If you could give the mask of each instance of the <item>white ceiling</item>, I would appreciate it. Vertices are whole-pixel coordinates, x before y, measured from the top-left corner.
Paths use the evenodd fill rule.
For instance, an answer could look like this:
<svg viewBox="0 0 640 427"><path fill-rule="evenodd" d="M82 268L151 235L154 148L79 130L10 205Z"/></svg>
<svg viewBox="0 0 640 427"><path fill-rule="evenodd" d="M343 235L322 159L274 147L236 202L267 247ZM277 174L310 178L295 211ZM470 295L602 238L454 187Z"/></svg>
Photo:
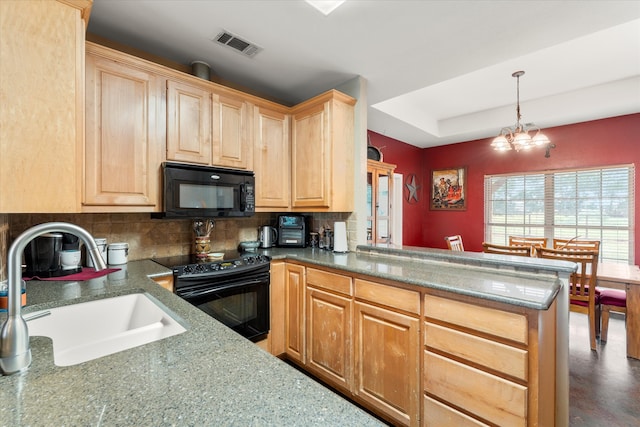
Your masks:
<svg viewBox="0 0 640 427"><path fill-rule="evenodd" d="M138 0L132 1L94 0L88 32L185 64L198 60L209 63L216 75L292 105L360 76L367 81L368 129L422 148L494 136L503 127L515 124L516 79L510 76L516 70L527 71L520 81L522 123L534 122L541 128L640 112L640 1L459 1L349 0L327 17L302 0ZM263 48L253 59L211 40L223 29Z"/></svg>

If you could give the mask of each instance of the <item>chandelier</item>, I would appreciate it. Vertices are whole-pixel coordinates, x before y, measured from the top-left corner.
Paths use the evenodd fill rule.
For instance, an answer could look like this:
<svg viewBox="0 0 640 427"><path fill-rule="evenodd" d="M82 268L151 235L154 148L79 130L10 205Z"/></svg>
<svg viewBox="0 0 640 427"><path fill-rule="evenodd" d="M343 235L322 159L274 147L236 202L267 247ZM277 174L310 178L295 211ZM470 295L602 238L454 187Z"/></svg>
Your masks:
<svg viewBox="0 0 640 427"><path fill-rule="evenodd" d="M499 135L491 141L491 146L498 151L507 151L513 149L517 151L524 150L528 150L535 147L546 147L546 152L545 157L550 157L550 149L555 148L555 144L552 144L546 135L542 134L538 126L532 123L521 124L521 118L519 98L519 78L526 73L523 71L516 71L511 75L517 79L517 105L516 109L517 115L517 121L514 127L505 127L501 129ZM536 131L533 137L528 133Z"/></svg>

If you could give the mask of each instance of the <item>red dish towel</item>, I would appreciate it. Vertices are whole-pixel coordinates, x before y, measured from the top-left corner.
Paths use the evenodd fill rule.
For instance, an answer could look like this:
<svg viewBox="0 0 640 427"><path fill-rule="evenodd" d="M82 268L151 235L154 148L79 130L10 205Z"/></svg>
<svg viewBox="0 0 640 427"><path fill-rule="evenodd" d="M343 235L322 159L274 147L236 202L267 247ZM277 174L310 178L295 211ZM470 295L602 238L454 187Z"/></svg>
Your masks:
<svg viewBox="0 0 640 427"><path fill-rule="evenodd" d="M100 277L120 270L120 268L109 268L96 272L94 268L82 268L81 272L65 276L45 278L41 278L37 276L31 277L29 278L25 277L22 279L26 281L31 280L56 281L81 281L88 280Z"/></svg>

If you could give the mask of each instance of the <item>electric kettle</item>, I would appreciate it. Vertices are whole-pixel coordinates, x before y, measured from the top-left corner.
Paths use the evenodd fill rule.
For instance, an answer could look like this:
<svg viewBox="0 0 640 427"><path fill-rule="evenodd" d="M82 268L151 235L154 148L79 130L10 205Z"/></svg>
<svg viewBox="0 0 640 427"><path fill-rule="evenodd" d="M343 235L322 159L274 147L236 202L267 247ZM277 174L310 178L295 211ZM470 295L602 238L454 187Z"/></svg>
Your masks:
<svg viewBox="0 0 640 427"><path fill-rule="evenodd" d="M273 246L277 240L277 231L274 227L268 226L261 226L258 230L258 239L260 242L260 248L269 248Z"/></svg>

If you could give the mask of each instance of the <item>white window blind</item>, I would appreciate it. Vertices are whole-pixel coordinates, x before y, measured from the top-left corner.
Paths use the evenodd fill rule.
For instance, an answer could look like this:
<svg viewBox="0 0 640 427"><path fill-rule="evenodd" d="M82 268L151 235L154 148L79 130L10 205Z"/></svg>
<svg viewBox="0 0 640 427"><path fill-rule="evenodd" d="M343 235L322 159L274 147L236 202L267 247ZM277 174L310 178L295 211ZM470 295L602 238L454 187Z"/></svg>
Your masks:
<svg viewBox="0 0 640 427"><path fill-rule="evenodd" d="M600 260L633 264L635 175L633 164L603 168L485 176L485 241L507 245L509 235L540 237L555 238L575 238L601 241Z"/></svg>

